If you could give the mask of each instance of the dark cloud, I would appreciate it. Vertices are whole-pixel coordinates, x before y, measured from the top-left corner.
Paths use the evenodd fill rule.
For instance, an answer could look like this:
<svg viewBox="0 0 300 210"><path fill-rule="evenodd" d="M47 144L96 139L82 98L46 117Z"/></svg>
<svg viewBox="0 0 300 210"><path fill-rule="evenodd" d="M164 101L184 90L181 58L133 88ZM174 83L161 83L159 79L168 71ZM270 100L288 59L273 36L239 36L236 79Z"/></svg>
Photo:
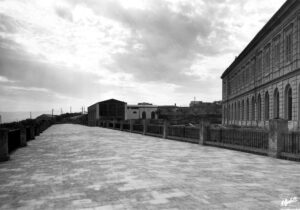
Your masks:
<svg viewBox="0 0 300 210"><path fill-rule="evenodd" d="M97 88L97 84L96 84L98 77L93 74L84 72L76 71L67 67L52 64L43 62L37 57L29 56L27 52L21 51L18 52L0 47L0 76L3 76L12 81L17 81L13 84L9 84L12 86L29 87L35 87L47 89L52 92L58 94L76 98L84 97L87 92L94 88L95 89Z"/></svg>
<svg viewBox="0 0 300 210"><path fill-rule="evenodd" d="M11 34L16 32L17 31L16 29L16 25L19 24L15 19L4 14L0 14L0 32L3 32Z"/></svg>
<svg viewBox="0 0 300 210"><path fill-rule="evenodd" d="M170 9L169 2L153 1L149 8L145 10L133 9L125 9L116 1L109 1L104 4L100 2L92 1L95 13L101 15L114 19L122 23L131 30L133 35L132 39L128 41L128 45L126 49L126 53L119 53L114 55L113 60L120 71L124 71L133 74L138 80L147 81L164 81L177 84L179 80L189 82L196 78L182 74L192 65L194 59L199 55L212 56L220 53L224 50L214 40L210 40L210 36L213 32L225 39L227 33L223 27L213 28L215 21L211 16L210 11L200 14L196 13L195 8L188 4L183 4L179 6L180 12L175 12ZM135 47L140 45L140 49ZM223 26L221 21L220 26Z"/></svg>
<svg viewBox="0 0 300 210"><path fill-rule="evenodd" d="M139 91L138 83L143 88L159 86L156 90L160 89L163 91L168 88L169 92L164 95L160 93L160 101L165 101L162 97L173 97L167 94L172 93L179 95L179 100L185 100L194 96L213 97L218 100L221 94L221 81L219 77L226 66L222 66L216 62L227 63L221 60L238 54L246 43L250 41L246 32L242 32L245 28L245 16L256 17L255 21L249 20L247 24L253 29L251 22L258 24L260 18L264 23L271 13L275 12L268 9L264 12L261 7L253 9L248 8L249 0L215 0L203 1L197 0L173 2L174 1L147 0L148 7L141 9L122 6L123 0L68 0L67 4L62 3L51 8L49 25L43 25L32 16L33 23L19 15L14 18L14 13L0 14L0 75L6 78L14 83L0 83L0 94L8 99L16 98L21 101L35 101L39 99L43 101L60 101L59 96L64 96L76 99L80 98L97 100L101 98L102 93L108 97L123 96L122 100L138 100L144 95L153 96L148 90ZM77 53L88 58L92 46L90 42L99 42L107 43L107 57L112 60L106 64L100 64L98 74L86 72L81 68L77 71L73 68L57 64L46 62L48 57L67 54L66 59ZM27 33L27 39L33 38L27 46L22 39L22 33ZM116 51L112 52L109 46L113 46L117 42L126 43L117 47ZM135 83L137 86L125 85L122 80ZM96 36L85 37L88 33L80 33L85 30ZM23 46L16 43L18 38L23 42ZM63 48L56 54L56 46ZM119 27L109 23L109 21L116 22ZM90 9L95 13L90 15ZM124 27L127 31L122 34ZM75 52L77 48L82 52ZM97 47L94 52L98 54ZM101 33L100 39L96 38ZM34 52L34 47L39 49ZM98 70L96 65L93 70ZM100 76L100 72L106 72ZM39 56L36 52L43 54ZM64 36L65 32L69 37ZM62 24L56 28L57 24ZM61 29L66 26L66 30ZM32 43L33 50L30 49ZM114 78L119 81L114 82ZM104 81L102 85L98 83ZM104 71L101 66L106 68ZM40 44L44 46L39 48Z"/></svg>
<svg viewBox="0 0 300 210"><path fill-rule="evenodd" d="M56 7L55 10L56 14L60 17L64 19L72 22L73 20L73 16L70 10L71 9L60 7Z"/></svg>

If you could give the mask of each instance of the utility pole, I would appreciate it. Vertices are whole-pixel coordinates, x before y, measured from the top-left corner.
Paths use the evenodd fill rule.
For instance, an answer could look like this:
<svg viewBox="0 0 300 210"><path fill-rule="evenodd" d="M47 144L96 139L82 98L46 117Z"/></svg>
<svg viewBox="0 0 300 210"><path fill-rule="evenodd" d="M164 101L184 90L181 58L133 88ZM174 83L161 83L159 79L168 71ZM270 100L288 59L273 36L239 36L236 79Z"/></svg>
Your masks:
<svg viewBox="0 0 300 210"><path fill-rule="evenodd" d="M70 115L72 112L72 107L70 105Z"/></svg>
<svg viewBox="0 0 300 210"><path fill-rule="evenodd" d="M53 119L53 115L54 109L52 109L52 117Z"/></svg>

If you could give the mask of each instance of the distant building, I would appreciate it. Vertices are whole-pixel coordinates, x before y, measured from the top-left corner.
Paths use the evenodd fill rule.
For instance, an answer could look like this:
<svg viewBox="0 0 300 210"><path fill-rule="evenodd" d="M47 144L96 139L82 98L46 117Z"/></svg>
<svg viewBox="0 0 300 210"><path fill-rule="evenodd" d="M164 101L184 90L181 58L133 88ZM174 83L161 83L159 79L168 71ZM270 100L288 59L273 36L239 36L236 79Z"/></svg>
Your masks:
<svg viewBox="0 0 300 210"><path fill-rule="evenodd" d="M289 129L295 129L300 128L300 63L300 33L299 29L300 23L300 0L287 0L284 4L268 22L226 70L221 77L223 81L223 124L228 125L251 126L268 127L269 119L285 119L289 121Z"/></svg>
<svg viewBox="0 0 300 210"><path fill-rule="evenodd" d="M125 102L114 99L109 99L111 100L108 100L96 103L88 107L88 124L93 126L97 125L97 121L100 120L125 120L125 114L127 107L127 103Z"/></svg>
<svg viewBox="0 0 300 210"><path fill-rule="evenodd" d="M216 101L211 103L209 102L195 101L191 101L190 104L190 108L195 109L197 113L202 114L222 114L222 101Z"/></svg>
<svg viewBox="0 0 300 210"><path fill-rule="evenodd" d="M202 102L194 103L190 102L191 107L180 107L169 105L171 106L159 106L157 111L159 120L160 119L164 119L169 121L173 123L174 124L198 123L203 120L213 123L221 123L222 113L222 107L220 103L219 102L209 103Z"/></svg>
<svg viewBox="0 0 300 210"><path fill-rule="evenodd" d="M155 106L151 104L145 103L140 103L137 105L129 105L127 106L125 119L127 120L132 119L156 119L158 118L157 113L158 106Z"/></svg>
<svg viewBox="0 0 300 210"><path fill-rule="evenodd" d="M145 102L141 102L143 103L138 103L138 105L153 105L153 104Z"/></svg>

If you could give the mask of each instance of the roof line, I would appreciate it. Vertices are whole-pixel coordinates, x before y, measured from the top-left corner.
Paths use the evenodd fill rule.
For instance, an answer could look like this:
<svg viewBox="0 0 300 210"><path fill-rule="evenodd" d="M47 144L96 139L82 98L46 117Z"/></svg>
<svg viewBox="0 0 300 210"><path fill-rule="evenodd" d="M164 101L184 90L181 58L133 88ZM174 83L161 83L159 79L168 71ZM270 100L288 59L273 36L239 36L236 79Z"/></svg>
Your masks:
<svg viewBox="0 0 300 210"><path fill-rule="evenodd" d="M221 78L222 79L235 67L236 67L247 54L250 51L255 47L257 46L261 39L265 37L268 33L270 28L279 23L278 21L281 16L285 15L288 10L296 3L300 3L299 0L287 0L280 8L271 18L265 25L256 35L246 47L232 63L225 71L222 75Z"/></svg>

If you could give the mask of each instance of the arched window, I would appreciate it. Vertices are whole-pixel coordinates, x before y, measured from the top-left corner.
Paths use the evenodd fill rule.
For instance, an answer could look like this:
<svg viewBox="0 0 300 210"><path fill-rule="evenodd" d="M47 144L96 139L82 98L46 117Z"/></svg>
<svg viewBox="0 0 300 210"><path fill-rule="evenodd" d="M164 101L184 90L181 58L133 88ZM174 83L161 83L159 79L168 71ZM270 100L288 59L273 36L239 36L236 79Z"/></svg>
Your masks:
<svg viewBox="0 0 300 210"><path fill-rule="evenodd" d="M249 100L247 97L246 106L246 120L249 120L249 115L250 109L249 105L250 107Z"/></svg>
<svg viewBox="0 0 300 210"><path fill-rule="evenodd" d="M233 108L231 103L229 106L229 119L232 120L232 116Z"/></svg>
<svg viewBox="0 0 300 210"><path fill-rule="evenodd" d="M151 113L151 119L155 119L155 112L153 110Z"/></svg>
<svg viewBox="0 0 300 210"><path fill-rule="evenodd" d="M279 99L279 92L277 88L276 88L274 92L274 103L273 101L274 107L273 105L274 109L273 111L274 113L274 118L277 119L279 118L279 106L280 108Z"/></svg>
<svg viewBox="0 0 300 210"><path fill-rule="evenodd" d="M234 120L234 106L235 105L231 104L231 120Z"/></svg>
<svg viewBox="0 0 300 210"><path fill-rule="evenodd" d="M144 110L142 113L142 119L146 119L146 112Z"/></svg>
<svg viewBox="0 0 300 210"><path fill-rule="evenodd" d="M235 111L235 115L234 120L237 120L237 104L236 101L234 107Z"/></svg>
<svg viewBox="0 0 300 210"><path fill-rule="evenodd" d="M238 102L237 116L237 120L241 120L240 117L240 109L241 111L240 106L240 102Z"/></svg>
<svg viewBox="0 0 300 210"><path fill-rule="evenodd" d="M232 118L232 105L229 105L229 120L233 119Z"/></svg>
<svg viewBox="0 0 300 210"><path fill-rule="evenodd" d="M287 85L285 89L285 118L288 120L292 120L292 89L290 85Z"/></svg>
<svg viewBox="0 0 300 210"><path fill-rule="evenodd" d="M241 110L241 120L245 120L244 113L245 111L244 100L242 101Z"/></svg>
<svg viewBox="0 0 300 210"><path fill-rule="evenodd" d="M255 119L255 99L253 95L252 100L252 105L251 103L252 107L252 113L251 120L254 121Z"/></svg>
<svg viewBox="0 0 300 210"><path fill-rule="evenodd" d="M265 113L265 120L269 120L270 117L269 112L269 95L267 91L265 94L265 111L264 109Z"/></svg>
<svg viewBox="0 0 300 210"><path fill-rule="evenodd" d="M260 121L261 121L261 96L259 93L257 100L257 120Z"/></svg>

